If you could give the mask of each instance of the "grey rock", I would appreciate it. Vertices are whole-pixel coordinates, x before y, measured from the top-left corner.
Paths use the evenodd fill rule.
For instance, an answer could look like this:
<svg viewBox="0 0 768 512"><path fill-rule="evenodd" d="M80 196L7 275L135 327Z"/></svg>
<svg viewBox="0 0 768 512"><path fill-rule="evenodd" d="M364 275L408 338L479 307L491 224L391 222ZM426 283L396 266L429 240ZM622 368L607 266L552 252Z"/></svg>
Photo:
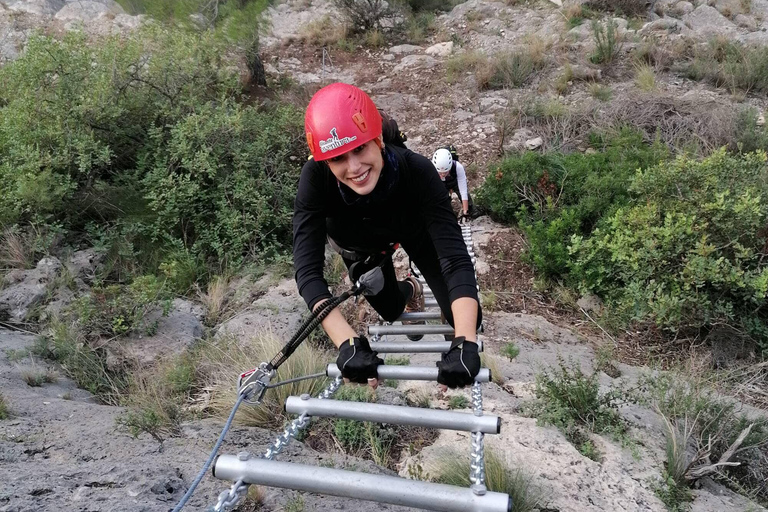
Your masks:
<svg viewBox="0 0 768 512"><path fill-rule="evenodd" d="M437 61L433 57L425 55L406 55L393 69L394 72L401 72L405 70L422 68L431 69L437 65Z"/></svg>
<svg viewBox="0 0 768 512"><path fill-rule="evenodd" d="M694 5L690 2L686 1L681 1L674 5L674 7L672 10L673 13L680 16L683 16L690 13L695 9Z"/></svg>
<svg viewBox="0 0 768 512"><path fill-rule="evenodd" d="M7 4L8 9L13 11L26 13L45 18L49 18L55 15L59 10L65 6L65 0L19 0L9 4Z"/></svg>
<svg viewBox="0 0 768 512"><path fill-rule="evenodd" d="M486 96L479 99L480 111L484 113L492 113L505 110L509 102L507 98L496 96Z"/></svg>
<svg viewBox="0 0 768 512"><path fill-rule="evenodd" d="M232 335L240 339L249 339L256 333L270 328L278 338L287 341L294 333L300 324L304 315L308 313L307 306L299 294L294 279L285 279L251 304L248 308L229 320L221 324L216 331L216 336Z"/></svg>
<svg viewBox="0 0 768 512"><path fill-rule="evenodd" d="M399 45L389 48L388 52L397 55L407 55L419 52L423 49L421 46L412 45L408 44Z"/></svg>
<svg viewBox="0 0 768 512"><path fill-rule="evenodd" d="M61 262L57 258L49 257L41 260L35 269L23 271L17 270L8 273L3 280L6 285L0 292L0 319L8 319L12 321L19 322L27 320L31 309L46 298L49 287L62 268Z"/></svg>
<svg viewBox="0 0 768 512"><path fill-rule="evenodd" d="M88 283L92 282L97 272L103 265L105 258L105 254L97 251L93 248L75 252L66 263L66 267L73 277L82 279Z"/></svg>
<svg viewBox="0 0 768 512"><path fill-rule="evenodd" d="M451 41L448 42L438 43L426 49L425 52L427 55L431 55L435 57L446 57L450 56L453 51L454 47L454 43Z"/></svg>
<svg viewBox="0 0 768 512"><path fill-rule="evenodd" d="M542 137L535 137L537 138L530 139L525 142L525 145L526 149L530 150L534 150L539 148L543 145L543 141Z"/></svg>
<svg viewBox="0 0 768 512"><path fill-rule="evenodd" d="M758 26L757 21L753 17L743 14L739 14L734 17L734 22L740 27L744 28L748 30L753 31L757 30Z"/></svg>
<svg viewBox="0 0 768 512"><path fill-rule="evenodd" d="M595 312L599 313L601 311L603 304L600 298L593 294L587 294L578 299L577 305L587 312Z"/></svg>
<svg viewBox="0 0 768 512"><path fill-rule="evenodd" d="M704 38L708 38L716 36L733 36L737 34L738 30L735 24L725 17L716 9L707 5L701 5L692 12L684 16L683 20L691 29L695 33L699 36Z"/></svg>
<svg viewBox="0 0 768 512"><path fill-rule="evenodd" d="M571 68L572 75L574 80L593 81L599 81L602 77L602 73L600 69L587 66L583 65L572 65Z"/></svg>
<svg viewBox="0 0 768 512"><path fill-rule="evenodd" d="M664 17L645 24L638 32L641 35L648 35L657 32L663 32L679 34L691 33L691 29L686 26L682 21L671 17Z"/></svg>
<svg viewBox="0 0 768 512"><path fill-rule="evenodd" d="M152 335L135 335L125 338L122 342L115 357L128 359L132 362L142 366L151 365L166 357L179 354L203 336L204 331L201 319L204 313L202 307L184 299L175 299L167 315L163 315L163 308L156 308L148 313L143 320L145 326L153 330Z"/></svg>
<svg viewBox="0 0 768 512"><path fill-rule="evenodd" d="M102 15L110 14L112 15L125 14L124 10L113 0L92 1L86 0L79 0L68 3L56 13L55 19L63 21L79 21L86 22L91 21Z"/></svg>

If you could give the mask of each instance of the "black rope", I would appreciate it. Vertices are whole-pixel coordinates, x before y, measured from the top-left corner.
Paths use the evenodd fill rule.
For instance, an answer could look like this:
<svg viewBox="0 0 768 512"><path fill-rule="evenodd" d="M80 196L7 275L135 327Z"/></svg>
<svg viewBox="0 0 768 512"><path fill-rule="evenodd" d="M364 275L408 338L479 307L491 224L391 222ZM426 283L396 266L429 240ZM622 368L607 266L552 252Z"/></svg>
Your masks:
<svg viewBox="0 0 768 512"><path fill-rule="evenodd" d="M294 335L278 353L273 357L268 366L268 370L276 369L280 367L287 359L309 335L336 307L353 295L357 293L357 288L346 292L339 296L327 301L302 324Z"/></svg>

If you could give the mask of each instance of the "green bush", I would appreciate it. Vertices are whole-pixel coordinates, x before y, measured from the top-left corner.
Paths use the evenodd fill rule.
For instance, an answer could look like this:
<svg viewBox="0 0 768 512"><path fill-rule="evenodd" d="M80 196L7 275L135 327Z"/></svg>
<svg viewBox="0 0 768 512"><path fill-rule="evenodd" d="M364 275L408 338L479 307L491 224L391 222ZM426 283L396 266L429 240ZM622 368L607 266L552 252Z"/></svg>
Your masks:
<svg viewBox="0 0 768 512"><path fill-rule="evenodd" d="M519 223L527 235L529 245L524 257L547 277L564 277L568 275L570 257L568 246L574 234L589 235L604 216L611 214L620 206L628 203L630 197L627 188L632 174L639 168L652 165L667 157L667 150L660 144L648 145L644 143L642 134L628 130L608 138L592 137L593 145L603 150L588 154L546 154L531 152L506 158L489 176L477 192L477 202L488 210L494 219L508 223Z"/></svg>
<svg viewBox="0 0 768 512"><path fill-rule="evenodd" d="M134 332L151 335L156 326L146 322L145 317L152 309L162 306L165 312L170 305L170 296L164 282L152 275L138 277L128 285L112 285L92 288L91 293L77 299L68 309L69 314L74 315L83 333L90 339L102 336L114 337Z"/></svg>
<svg viewBox="0 0 768 512"><path fill-rule="evenodd" d="M596 49L590 57L591 62L598 64L610 64L619 54L623 46L621 34L620 36L616 22L612 19L602 23L596 20L592 20L591 26Z"/></svg>
<svg viewBox="0 0 768 512"><path fill-rule="evenodd" d="M657 325L675 331L688 328L697 329L720 323L739 324L755 338L763 351L768 350L764 310L768 288L768 269L763 261L768 209L768 184L765 152L758 152L740 156L730 156L722 150L701 161L683 157L639 171L632 179L630 190L637 198L633 206L626 206L615 211L591 237L574 236L570 250L573 256L572 276L581 283L581 287L607 298L610 304L629 319L653 322Z"/></svg>
<svg viewBox="0 0 768 512"><path fill-rule="evenodd" d="M164 262L174 289L183 293L200 276L204 263L236 264L245 258L281 250L290 244L290 213L300 163L305 153L299 112L283 106L259 107L239 104L240 72L224 60L238 24L233 13L226 33L210 31L199 33L166 30L154 24L128 37L107 38L95 45L86 44L85 36L72 32L59 41L43 36L32 37L23 56L0 69L0 195L0 224L25 226L30 223L59 225L65 234L87 234L90 242L105 247L112 263L107 270L120 279L158 270Z"/></svg>

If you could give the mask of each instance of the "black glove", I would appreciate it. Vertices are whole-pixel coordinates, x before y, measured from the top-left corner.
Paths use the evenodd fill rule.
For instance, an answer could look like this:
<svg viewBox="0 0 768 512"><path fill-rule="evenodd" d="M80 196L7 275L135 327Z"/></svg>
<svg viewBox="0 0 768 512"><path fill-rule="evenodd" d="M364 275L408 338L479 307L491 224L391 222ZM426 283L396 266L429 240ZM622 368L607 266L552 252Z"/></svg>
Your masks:
<svg viewBox="0 0 768 512"><path fill-rule="evenodd" d="M367 383L369 378L377 378L377 366L385 363L382 358L377 357L377 352L372 351L366 336L364 336L347 339L339 348L339 355L337 359L337 365L341 372L343 377L355 383Z"/></svg>
<svg viewBox="0 0 768 512"><path fill-rule="evenodd" d="M450 350L442 355L442 360L436 364L439 369L437 382L450 388L463 387L474 383L475 378L479 372L481 366L477 343L466 341L464 337L458 337L453 340Z"/></svg>

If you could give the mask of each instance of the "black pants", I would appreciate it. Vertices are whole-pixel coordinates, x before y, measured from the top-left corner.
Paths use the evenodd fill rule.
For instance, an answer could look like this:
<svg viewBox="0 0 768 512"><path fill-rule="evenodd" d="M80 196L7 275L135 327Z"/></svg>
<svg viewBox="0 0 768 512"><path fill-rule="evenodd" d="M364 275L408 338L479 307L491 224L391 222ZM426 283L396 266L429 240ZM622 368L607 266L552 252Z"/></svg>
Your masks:
<svg viewBox="0 0 768 512"><path fill-rule="evenodd" d="M366 298L373 308L385 321L393 322L404 312L405 306L412 293L412 286L407 282L397 280L391 256L386 254L379 257L371 257L364 261L342 258L349 271L353 264L357 263L350 272L350 277L355 283L362 274L373 268L377 265L381 265L385 282L384 287L380 293ZM447 285L443 277L438 257L433 244L423 239L418 243L403 244L404 249L427 282L443 314L450 325L454 326ZM478 309L477 328L482 323L482 314L478 301Z"/></svg>

